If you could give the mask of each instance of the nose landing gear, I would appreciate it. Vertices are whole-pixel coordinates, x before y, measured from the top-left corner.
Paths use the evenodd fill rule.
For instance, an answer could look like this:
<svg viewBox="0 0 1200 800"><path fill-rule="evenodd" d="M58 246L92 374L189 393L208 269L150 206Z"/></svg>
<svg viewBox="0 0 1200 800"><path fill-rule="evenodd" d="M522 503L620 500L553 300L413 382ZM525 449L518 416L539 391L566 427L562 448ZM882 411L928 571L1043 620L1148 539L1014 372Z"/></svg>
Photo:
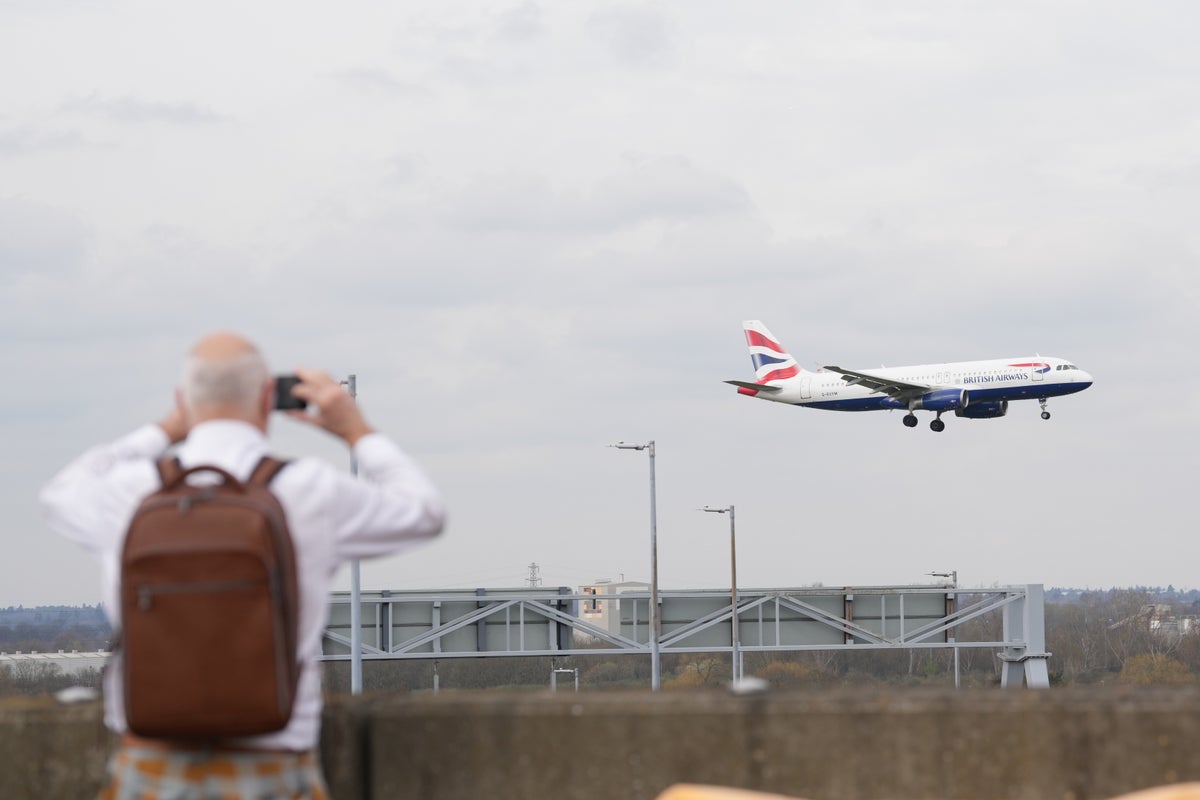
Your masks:
<svg viewBox="0 0 1200 800"><path fill-rule="evenodd" d="M1047 398L1039 398L1039 402L1041 409L1042 407L1041 417L1044 421L1050 419L1051 415L1046 409L1047 403Z"/></svg>

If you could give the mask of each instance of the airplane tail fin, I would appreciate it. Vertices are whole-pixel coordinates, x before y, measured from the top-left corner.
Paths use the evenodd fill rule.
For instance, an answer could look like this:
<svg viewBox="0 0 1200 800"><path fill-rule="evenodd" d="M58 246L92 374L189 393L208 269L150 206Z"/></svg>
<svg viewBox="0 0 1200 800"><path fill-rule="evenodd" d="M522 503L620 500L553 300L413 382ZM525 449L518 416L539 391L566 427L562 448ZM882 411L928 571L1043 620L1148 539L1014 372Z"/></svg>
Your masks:
<svg viewBox="0 0 1200 800"><path fill-rule="evenodd" d="M761 384L791 378L804 371L763 323L757 320L748 320L743 322L743 328L755 372L756 383Z"/></svg>

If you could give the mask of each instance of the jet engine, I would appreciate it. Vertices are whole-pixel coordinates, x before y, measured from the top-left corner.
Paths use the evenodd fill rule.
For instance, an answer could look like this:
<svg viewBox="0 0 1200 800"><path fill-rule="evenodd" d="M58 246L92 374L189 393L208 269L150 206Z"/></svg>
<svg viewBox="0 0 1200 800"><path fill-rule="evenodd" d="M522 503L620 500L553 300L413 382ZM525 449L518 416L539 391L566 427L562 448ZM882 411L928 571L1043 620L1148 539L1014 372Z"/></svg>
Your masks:
<svg viewBox="0 0 1200 800"><path fill-rule="evenodd" d="M1002 417L1006 414L1008 407L1008 400L974 403L955 409L956 416L974 419L981 419Z"/></svg>
<svg viewBox="0 0 1200 800"><path fill-rule="evenodd" d="M949 388L930 391L916 401L914 408L936 411L961 410L968 407L969 396L967 389Z"/></svg>

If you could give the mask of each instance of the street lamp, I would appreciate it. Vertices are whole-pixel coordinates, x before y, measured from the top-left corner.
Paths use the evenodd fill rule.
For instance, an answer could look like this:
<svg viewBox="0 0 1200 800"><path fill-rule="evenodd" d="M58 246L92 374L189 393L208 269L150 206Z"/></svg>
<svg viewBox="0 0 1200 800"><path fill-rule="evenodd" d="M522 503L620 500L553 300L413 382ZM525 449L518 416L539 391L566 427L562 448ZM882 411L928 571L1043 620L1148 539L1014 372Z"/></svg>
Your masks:
<svg viewBox="0 0 1200 800"><path fill-rule="evenodd" d="M724 508L715 508L707 506L700 510L707 512L724 514L728 512L730 524L730 554L731 576L731 645L732 659L731 674L732 682L736 684L741 676L741 671L739 647L736 557L735 507L731 505Z"/></svg>
<svg viewBox="0 0 1200 800"><path fill-rule="evenodd" d="M354 559L350 564L351 572L351 690L354 695L362 694L362 648L360 563L358 559ZM347 388L352 400L356 401L356 374L350 374L347 379L338 383ZM351 474L356 477L358 473L358 464L352 447L350 467Z"/></svg>
<svg viewBox="0 0 1200 800"><path fill-rule="evenodd" d="M935 572L925 573L929 576L935 577L950 578L953 586L957 589L957 571L955 570L950 572Z"/></svg>
<svg viewBox="0 0 1200 800"><path fill-rule="evenodd" d="M956 629L952 626L948 633L948 641L953 645L955 689L960 688L960 655L957 640ZM932 572L926 574L932 577L950 578L952 587L957 590L958 586L957 569L950 572ZM958 598L956 591L948 595L946 612L948 616L956 610Z"/></svg>
<svg viewBox="0 0 1200 800"><path fill-rule="evenodd" d="M622 441L610 446L618 449L648 451L649 459L650 491L650 525L651 571L650 631L652 690L657 691L660 687L660 658L659 641L661 637L661 623L658 596L656 524L655 446L655 442L652 440L644 444L627 443Z"/></svg>

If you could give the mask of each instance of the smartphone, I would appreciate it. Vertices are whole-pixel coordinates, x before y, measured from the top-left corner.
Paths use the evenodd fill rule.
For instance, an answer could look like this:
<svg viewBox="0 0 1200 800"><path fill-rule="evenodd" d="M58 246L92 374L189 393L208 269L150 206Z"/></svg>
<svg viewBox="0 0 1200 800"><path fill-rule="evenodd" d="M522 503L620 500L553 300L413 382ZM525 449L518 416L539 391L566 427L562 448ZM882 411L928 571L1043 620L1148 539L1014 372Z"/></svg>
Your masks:
<svg viewBox="0 0 1200 800"><path fill-rule="evenodd" d="M274 408L278 410L301 410L307 407L306 401L291 394L291 389L302 381L297 375L280 375L275 378L275 397Z"/></svg>

